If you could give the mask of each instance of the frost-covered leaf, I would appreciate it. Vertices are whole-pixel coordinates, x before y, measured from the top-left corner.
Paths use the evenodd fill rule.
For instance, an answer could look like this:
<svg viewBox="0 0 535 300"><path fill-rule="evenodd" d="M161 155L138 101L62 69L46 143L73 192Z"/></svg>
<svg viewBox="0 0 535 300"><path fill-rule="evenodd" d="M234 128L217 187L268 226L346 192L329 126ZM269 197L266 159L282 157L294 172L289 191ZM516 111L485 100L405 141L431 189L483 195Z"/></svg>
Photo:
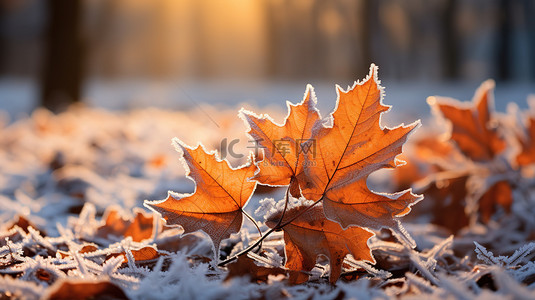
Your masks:
<svg viewBox="0 0 535 300"><path fill-rule="evenodd" d="M228 265L228 269L229 271L225 279L226 280L237 277L245 276L249 276L251 282L267 282L269 277L270 276L285 275L286 271L280 268L274 267L268 267L259 265L252 259L244 255L239 257L236 261Z"/></svg>
<svg viewBox="0 0 535 300"><path fill-rule="evenodd" d="M338 223L328 220L324 215L321 205L317 205L311 209L307 209L306 205L291 207L283 215L282 223L291 222L283 228L285 245L286 261L285 267L296 272L290 274L290 282L297 283L301 283L309 279L307 274L297 272L304 271L310 271L315 267L318 255L325 255L329 260L331 268L330 281L333 283L337 281L341 273L342 263L346 255L351 254L356 260L363 260L376 263L367 244L368 240L374 234L359 227L350 227L344 230ZM278 223L283 213L281 212L270 215L265 224L271 227L275 227Z"/></svg>
<svg viewBox="0 0 535 300"><path fill-rule="evenodd" d="M314 151L307 151L304 162L306 166L297 176L302 193L306 199L316 201L322 200L325 214L329 219L339 223L345 228L352 226L368 227L378 229L385 227L391 228L399 237L414 247L414 242L405 233L398 219L410 211L410 206L423 198L415 195L409 190L393 194L379 194L371 191L367 185L367 178L372 172L385 168L394 168L404 163L396 159L401 152L408 135L419 125L419 121L406 126L402 125L394 128L381 127L380 116L390 108L382 103L383 93L377 77L377 67L372 64L369 75L364 81L355 83L353 87L345 91L339 88L336 109L327 122L321 120L315 124L310 138Z"/></svg>
<svg viewBox="0 0 535 300"><path fill-rule="evenodd" d="M151 238L154 229L153 226L154 222L153 219L153 215L146 215L144 211L140 209L134 209L134 218L129 218L122 215L116 207L109 207L104 214L105 223L97 229L96 235L103 238L107 238L111 235L118 237L132 237L132 240L137 242Z"/></svg>
<svg viewBox="0 0 535 300"><path fill-rule="evenodd" d="M214 154L207 154L203 147L191 148L182 144L179 140L175 138L174 143L178 151L182 152L184 161L187 166L188 174L196 183L196 188L194 194L178 194L170 193L167 199L160 201L146 201L144 205L161 214L166 221L168 225L181 225L188 234L202 229L212 239L217 260L219 251L219 246L222 240L228 238L233 233L239 232L243 219L243 208L251 197L256 185L256 181L249 181L248 178L252 177L257 167L251 163L236 169L231 168L226 161L217 160Z"/></svg>
<svg viewBox="0 0 535 300"><path fill-rule="evenodd" d="M122 289L116 285L108 281L100 280L69 280L58 281L48 292L42 299L58 299L56 300L65 299L65 300L74 298L83 299L95 299L99 298L104 299L128 299L128 298Z"/></svg>
<svg viewBox="0 0 535 300"><path fill-rule="evenodd" d="M451 124L451 138L463 153L468 157L476 161L487 161L492 159L506 148L506 142L499 135L491 122L492 118L491 114L493 109L493 100L492 91L494 87L494 82L490 80L483 83L476 92L471 105L462 104L452 100L439 97L430 97L428 102L440 112Z"/></svg>
<svg viewBox="0 0 535 300"><path fill-rule="evenodd" d="M262 115L258 116L253 113L244 110L240 111L241 115L248 124L249 128L248 133L264 150L264 160L258 163L259 169L252 179L257 180L260 184L277 185L283 185L294 184L289 188L293 197L300 197L300 192L296 181L292 181L303 169L303 150L307 142L310 143L311 131L313 126L320 118L319 111L315 108L316 98L312 87L308 86L303 101L296 105L292 104L288 102L288 113L282 125L275 124L277 123L267 115Z"/></svg>

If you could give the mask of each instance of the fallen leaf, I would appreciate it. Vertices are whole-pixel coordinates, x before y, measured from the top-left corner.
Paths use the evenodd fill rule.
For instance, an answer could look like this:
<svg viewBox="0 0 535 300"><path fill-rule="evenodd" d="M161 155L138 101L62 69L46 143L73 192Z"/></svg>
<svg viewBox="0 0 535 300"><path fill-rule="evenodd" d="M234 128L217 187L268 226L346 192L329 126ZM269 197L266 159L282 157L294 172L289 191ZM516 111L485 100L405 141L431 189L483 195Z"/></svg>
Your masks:
<svg viewBox="0 0 535 300"><path fill-rule="evenodd" d="M466 184L468 178L467 174L462 176L440 180L439 182L430 182L429 184L422 192L429 200L431 204L432 219L431 222L449 229L452 233L456 233L460 230L469 225L470 219L465 211L467 191Z"/></svg>
<svg viewBox="0 0 535 300"><path fill-rule="evenodd" d="M535 119L529 117L528 121L527 128L525 128L526 134L526 138L518 138L519 142L520 142L521 150L516 157L516 163L521 166L529 165L535 163Z"/></svg>
<svg viewBox="0 0 535 300"><path fill-rule="evenodd" d="M307 210L308 206L304 205L291 208L284 213L282 223L292 220L294 217L298 217L282 228L284 235L286 259L285 267L292 271L298 271L290 274L290 282L296 284L308 281L308 275L299 271L309 271L314 269L318 255L325 255L329 260L331 267L330 282L335 283L340 276L343 261L346 255L351 254L356 260L366 260L375 264L375 260L367 243L368 239L374 234L360 227L351 227L344 229L337 223L329 220L324 216L322 205L318 204ZM265 224L272 228L277 225L283 212L281 211L270 216Z"/></svg>
<svg viewBox="0 0 535 300"><path fill-rule="evenodd" d="M140 249L136 249L130 250L135 261L133 262L138 263L145 263L149 261L153 261L157 259L161 256L166 254L159 253L155 248L148 246L147 246ZM123 253L116 253L108 255L107 259L111 258L112 257L116 257L122 255L124 258L123 263L128 263L128 259L125 252L121 252Z"/></svg>
<svg viewBox="0 0 535 300"><path fill-rule="evenodd" d="M46 236L46 233L41 229L31 222L25 217L21 215L18 215L17 220L10 225L9 224L8 230L12 229L16 226L20 227L25 233L29 233L28 228L29 227L31 227L39 231L42 236Z"/></svg>
<svg viewBox="0 0 535 300"><path fill-rule="evenodd" d="M207 154L201 145L193 148L184 145L178 139L174 139L174 143L177 150L182 152L188 175L197 184L194 194L176 194L170 192L167 199L159 201L146 201L144 205L161 214L166 221L168 225L179 225L183 227L185 234L201 230L212 239L216 260L219 254L219 246L222 240L228 238L233 233L239 232L243 223L242 209L247 203L255 189L256 182L247 180L255 173L256 166L250 163L237 169L231 168L227 161L216 160L215 154Z"/></svg>
<svg viewBox="0 0 535 300"><path fill-rule="evenodd" d="M49 284L53 282L54 280L55 279L53 273L52 275L49 271L40 268L35 271L35 274L34 274L37 279L41 281L46 282Z"/></svg>
<svg viewBox="0 0 535 300"><path fill-rule="evenodd" d="M202 233L194 234L180 235L181 231L176 227L177 235L170 236L163 238L160 235L156 243L157 249L172 252L185 251L190 250L195 248L203 241L204 237ZM211 254L211 247L205 247L208 249L200 249L203 250L207 250L208 253L201 253L207 255Z"/></svg>
<svg viewBox="0 0 535 300"><path fill-rule="evenodd" d="M412 216L427 215L431 212L431 223L444 227L455 233L469 224L469 218L465 212L467 192L466 184L468 177L467 171L459 172L453 172L445 174L445 167L455 168L460 165L465 165L466 159L460 151L455 148L449 140L445 140L435 132L426 132L423 136L411 141L407 153L403 158L408 164L395 169L393 176L394 186L398 188L406 188L413 187L415 191L425 196L426 201L416 208Z"/></svg>
<svg viewBox="0 0 535 300"><path fill-rule="evenodd" d="M306 199L316 201L323 200L323 207L327 218L340 223L344 229L351 225L379 229L383 227L391 228L398 236L414 246L412 239L406 235L397 218L410 212L410 206L422 199L422 197L412 194L410 190L393 194L378 194L369 190L366 183L367 178L372 172L384 168L393 168L404 163L395 158L400 153L408 135L419 125L418 121L407 126L401 125L394 128L383 128L380 123L380 116L390 108L382 104L382 91L377 78L377 67L372 64L368 78L345 91L338 88L338 99L336 109L327 122L317 122L312 131L311 140L315 142L316 151L304 154L305 159L303 163L307 166L297 177L303 195Z"/></svg>
<svg viewBox="0 0 535 300"><path fill-rule="evenodd" d="M167 161L167 159L166 155L162 154L158 154L150 159L147 163L147 165L153 168L158 169L162 168L166 165Z"/></svg>
<svg viewBox="0 0 535 300"><path fill-rule="evenodd" d="M428 101L436 115L442 115L451 125L450 144L455 145L458 150L437 151L436 145L420 145L421 150L426 148L434 154L428 156L422 155L419 159L433 166L433 173L428 176L427 189L421 191L433 202L433 223L444 226L455 233L468 224L471 217L476 217L486 225L499 206L503 207L506 212L510 212L512 201L512 187L506 179L490 184L488 188L482 191L476 190L475 185L468 184L471 180L484 181L493 176L503 176L510 168L492 164L496 156L500 155L507 145L505 141L498 133L498 128L492 127L496 120L493 116L493 104L492 91L494 87L494 82L488 79L479 87L471 103L462 103L452 99L440 97L430 97ZM466 209L467 201L477 201L478 210ZM440 166L436 163L439 158L443 162Z"/></svg>
<svg viewBox="0 0 535 300"><path fill-rule="evenodd" d="M96 235L103 238L107 238L111 235L118 237L123 237L131 236L133 241L138 242L152 237L153 229L153 216L151 215L146 216L144 211L140 209L134 209L134 218L132 219L123 216L116 207L109 207L104 214L105 224L98 228Z"/></svg>
<svg viewBox="0 0 535 300"><path fill-rule="evenodd" d="M491 108L493 108L493 100L492 91L494 87L494 83L491 79L483 83L478 89L475 94L471 105L466 105L452 99L439 97L430 97L427 102L451 123L451 140L454 141L463 154L475 161L486 161L491 160L505 149L506 145L504 140L498 134L495 128L492 127L491 120Z"/></svg>
<svg viewBox="0 0 535 300"><path fill-rule="evenodd" d="M70 299L128 299L128 298L122 289L116 285L108 281L71 280L58 280L50 289L43 299L55 300Z"/></svg>
<svg viewBox="0 0 535 300"><path fill-rule="evenodd" d="M89 253L94 252L98 250L98 248L96 245L92 244L87 244L83 246L82 247L78 252L82 254L85 253ZM57 250L57 255L62 258L69 257L70 255L69 251Z"/></svg>
<svg viewBox="0 0 535 300"><path fill-rule="evenodd" d="M245 275L249 276L251 282L267 282L269 275L285 275L286 271L280 268L270 267L266 267L257 265L254 260L245 255L243 255L238 257L236 261L228 265L228 269L229 271L225 279L226 282L231 279L236 277L240 277Z"/></svg>
<svg viewBox="0 0 535 300"><path fill-rule="evenodd" d="M505 212L510 213L513 200L512 195L512 189L510 184L506 181L500 181L493 184L478 201L479 207L480 217L483 223L488 223L493 215L497 210L498 206L504 207Z"/></svg>
<svg viewBox="0 0 535 300"><path fill-rule="evenodd" d="M249 128L248 133L264 150L264 159L258 163L259 170L252 178L262 184L276 186L287 185L293 183L290 189L292 196L299 197L300 193L297 182L291 180L304 168L302 163L304 150L309 151L314 150L310 148L303 148L310 139L312 126L320 119L319 111L315 108L316 98L312 87L308 85L303 101L296 105L287 102L288 109L288 113L282 125L278 124L267 115L262 115L258 116L251 112L241 109L240 114L248 124Z"/></svg>

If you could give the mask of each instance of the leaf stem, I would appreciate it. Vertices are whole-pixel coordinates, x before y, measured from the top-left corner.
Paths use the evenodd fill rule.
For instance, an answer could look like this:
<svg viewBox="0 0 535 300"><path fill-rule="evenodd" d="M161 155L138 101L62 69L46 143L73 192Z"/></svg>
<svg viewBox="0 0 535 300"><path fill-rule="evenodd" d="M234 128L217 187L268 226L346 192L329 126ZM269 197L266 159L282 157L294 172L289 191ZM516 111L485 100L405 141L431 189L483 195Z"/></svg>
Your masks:
<svg viewBox="0 0 535 300"><path fill-rule="evenodd" d="M262 237L262 233L261 230L256 222L253 217L248 214L248 213L243 210L242 211L242 212L253 224L256 228L259 233L260 237Z"/></svg>
<svg viewBox="0 0 535 300"><path fill-rule="evenodd" d="M269 230L262 236L251 245L246 248L233 256L224 260L217 265L221 267L235 260L239 257L249 252L256 247L261 244L263 240L267 237L273 232L275 231L275 228L272 228Z"/></svg>
<svg viewBox="0 0 535 300"><path fill-rule="evenodd" d="M289 191L295 177L292 177L292 178L288 187L285 194L285 203L283 211L280 218L275 227L278 227L282 222L285 214L287 210L289 199Z"/></svg>
<svg viewBox="0 0 535 300"><path fill-rule="evenodd" d="M252 216L251 216L246 212L242 210L242 212L254 225L258 231L261 239L263 235L261 230L257 223ZM257 250L260 250L262 246L262 244L259 244L259 249Z"/></svg>
<svg viewBox="0 0 535 300"><path fill-rule="evenodd" d="M282 222L283 217L282 216L279 221L279 224L265 232L263 236L262 236L251 245L236 254L235 255L224 260L217 265L221 267L235 260L239 257L249 252L256 247L262 243L264 239L274 232L279 230L291 223L306 212L323 200L323 196L318 200L298 214L287 221L283 223ZM283 216L285 212L287 207L287 202L285 206L285 211L283 212ZM288 195L288 188L286 196Z"/></svg>

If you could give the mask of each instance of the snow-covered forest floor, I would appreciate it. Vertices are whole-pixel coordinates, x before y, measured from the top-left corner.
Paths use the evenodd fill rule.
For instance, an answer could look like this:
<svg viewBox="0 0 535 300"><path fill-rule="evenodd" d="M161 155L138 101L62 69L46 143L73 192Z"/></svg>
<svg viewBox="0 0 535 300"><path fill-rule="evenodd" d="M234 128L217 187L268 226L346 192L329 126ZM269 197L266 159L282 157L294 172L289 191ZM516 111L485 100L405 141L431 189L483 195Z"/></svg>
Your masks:
<svg viewBox="0 0 535 300"><path fill-rule="evenodd" d="M234 150L244 154L250 150L243 122L236 116L238 107L218 108L203 105L187 111L151 108L113 111L79 106L57 116L39 108L31 116L12 122L5 120L0 123L0 298L69 298L73 295L138 299L223 299L271 299L290 298L301 299L380 298L399 297L425 299L451 297L461 299L535 298L535 246L533 232L527 235L522 219L516 216L514 207L510 215L491 221L485 226L473 226L455 235L442 228L426 223L429 218L422 210L402 222L417 244L416 249L410 249L397 242L388 232L381 232L369 243L378 264L371 265L347 258L342 276L334 287L328 281L329 265L320 260L311 273L311 280L303 285L290 286L283 275L267 274L252 279L242 275L245 263L226 268L215 267L210 241L202 234L180 235L181 229L166 229L157 217L143 208L143 200L165 199L168 190L190 193L195 185L185 177L179 156L170 144L175 135L191 146L201 142L209 149L220 149L222 139L240 139ZM414 115L425 118L429 111L422 98L419 105L392 103L388 87L385 103L394 105L391 115L396 114L395 121L411 122ZM222 255L228 255L240 250L258 236L250 227L222 244ZM273 254L264 260L265 266L281 264L282 234L273 234L263 245ZM252 199L251 214L265 197L280 199L280 191L264 189L260 196ZM271 108L261 101L262 110L281 122L286 112L284 107ZM387 182L388 172L369 183L374 186ZM320 106L330 102L331 97L318 92ZM299 99L302 92L283 95L282 99ZM237 167L244 159L228 157L231 164ZM469 100L472 91L458 97ZM496 106L504 108L502 95Z"/></svg>

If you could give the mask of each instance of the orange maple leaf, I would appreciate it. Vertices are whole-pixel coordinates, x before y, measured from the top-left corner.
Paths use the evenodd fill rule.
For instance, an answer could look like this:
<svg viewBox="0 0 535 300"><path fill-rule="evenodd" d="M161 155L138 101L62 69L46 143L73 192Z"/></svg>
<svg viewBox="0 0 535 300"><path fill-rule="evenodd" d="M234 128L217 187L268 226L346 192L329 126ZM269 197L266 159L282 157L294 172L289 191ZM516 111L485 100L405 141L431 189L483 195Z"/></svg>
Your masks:
<svg viewBox="0 0 535 300"><path fill-rule="evenodd" d="M493 102L492 91L495 83L491 80L486 80L477 90L473 99L472 104L466 105L453 99L441 97L429 97L428 102L434 109L434 113L442 114L451 124L451 140L453 140L463 154L475 161L486 161L491 160L498 154L504 150L506 146L505 142L498 134L495 128L492 128L490 111L493 106Z"/></svg>
<svg viewBox="0 0 535 300"><path fill-rule="evenodd" d="M423 198L413 194L408 190L393 194L378 194L369 190L366 183L367 177L373 172L382 168L393 168L405 163L395 158L401 151L407 137L420 123L417 121L407 126L401 125L395 128L382 128L380 124L380 116L390 108L382 104L383 91L377 78L377 67L372 64L369 76L362 82L357 82L347 92L337 88L338 97L336 109L327 122L317 122L312 130L311 140L315 142L316 150L304 154L304 163L308 166L296 176L303 195L307 200L322 201L326 217L341 224L344 229L351 225L378 229L384 227L391 228L398 237L415 246L414 241L407 235L397 219L410 211L410 206Z"/></svg>
<svg viewBox="0 0 535 300"><path fill-rule="evenodd" d="M218 160L214 153L208 155L202 146L191 148L185 145L179 140L175 138L173 142L178 151L182 153L188 177L196 183L195 193L191 194L178 194L169 192L168 198L160 201L146 201L144 205L161 214L166 221L168 225L179 225L183 227L185 234L201 230L212 239L216 260L219 253L219 246L222 240L228 238L231 234L239 232L243 222L242 210L255 190L256 182L247 180L254 174L257 167L251 163L236 169L231 168L227 161Z"/></svg>
<svg viewBox="0 0 535 300"><path fill-rule="evenodd" d="M500 205L509 213L512 203L512 188L508 180L498 179L488 179L495 175L501 175L495 178L499 178L510 169L503 165L507 160L500 161L491 169L488 164L492 162L504 151L507 145L505 140L499 134L497 128L492 127L494 120L492 113L493 102L492 91L495 83L488 79L477 90L471 103L464 103L450 98L440 97L429 97L428 101L436 117L441 117L451 125L449 139L445 143L436 137L435 133L415 143L413 162L426 166L431 173L418 184L423 188L418 190L433 201L429 202L433 213L433 223L446 227L455 233L470 223L471 218L474 222L479 212L479 218L483 223L487 223ZM473 182L484 182L484 184L473 184Z"/></svg>
<svg viewBox="0 0 535 300"><path fill-rule="evenodd" d="M249 128L248 133L264 150L264 160L258 163L259 169L252 179L256 180L262 184L277 186L293 184L290 188L291 194L295 197L299 197L300 193L297 182L292 180L303 168L302 162L303 156L303 152L301 148L310 139L312 126L320 119L319 111L315 108L316 98L312 86L308 85L302 102L296 105L287 102L288 109L288 113L282 125L276 124L274 120L267 115L262 115L258 116L251 112L241 109L240 114L248 124Z"/></svg>
<svg viewBox="0 0 535 300"><path fill-rule="evenodd" d="M309 271L314 268L318 255L324 255L329 259L331 271L330 276L331 283L335 283L340 276L343 260L350 253L356 260L365 260L376 263L367 244L368 239L374 234L360 227L351 227L344 229L337 223L326 219L321 204L308 209L306 205L297 206L287 210L283 216L282 223L292 220L289 224L283 227L285 245L286 261L285 267L292 271ZM308 281L308 274L297 272L290 272L290 282L296 284ZM277 225L282 215L282 210L268 217L266 225L273 228Z"/></svg>

